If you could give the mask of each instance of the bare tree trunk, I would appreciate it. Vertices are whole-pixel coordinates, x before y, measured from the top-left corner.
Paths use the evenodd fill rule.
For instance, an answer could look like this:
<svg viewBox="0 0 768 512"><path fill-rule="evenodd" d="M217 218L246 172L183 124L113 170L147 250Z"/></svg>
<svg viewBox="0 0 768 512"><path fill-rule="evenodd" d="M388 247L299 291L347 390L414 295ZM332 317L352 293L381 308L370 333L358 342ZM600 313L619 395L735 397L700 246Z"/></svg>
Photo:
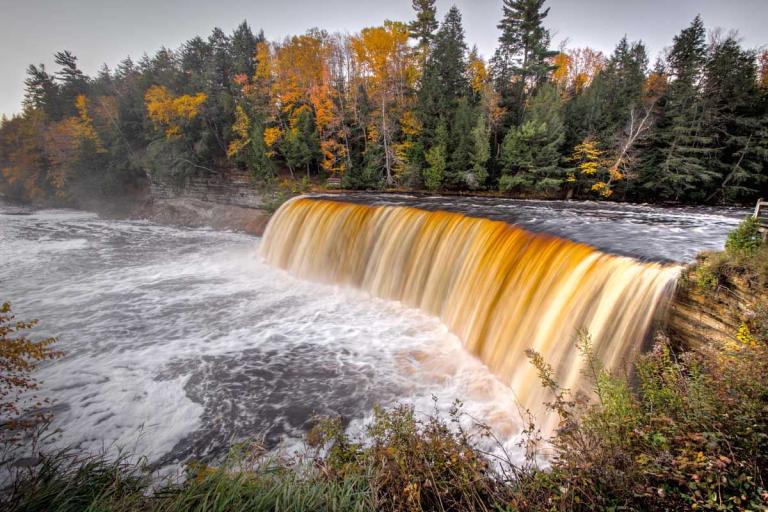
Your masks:
<svg viewBox="0 0 768 512"><path fill-rule="evenodd" d="M391 170L391 165L388 140L389 135L386 121L385 94L382 94L382 134L384 147L385 157L386 181L386 185L388 186L392 185L393 182Z"/></svg>

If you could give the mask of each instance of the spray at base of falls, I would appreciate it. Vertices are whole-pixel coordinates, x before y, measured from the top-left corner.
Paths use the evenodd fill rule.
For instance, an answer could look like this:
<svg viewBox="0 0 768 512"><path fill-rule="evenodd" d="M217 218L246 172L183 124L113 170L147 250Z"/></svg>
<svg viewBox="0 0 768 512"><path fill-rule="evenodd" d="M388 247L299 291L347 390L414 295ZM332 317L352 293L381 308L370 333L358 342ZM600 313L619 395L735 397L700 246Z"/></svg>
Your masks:
<svg viewBox="0 0 768 512"><path fill-rule="evenodd" d="M478 357L513 390L522 408L532 412L546 433L554 427L552 421L543 421L543 403L549 399L525 353L529 348L539 352L554 369L558 384L573 391L587 390L582 374L583 360L574 340L580 329L590 334L595 354L610 371L628 367L642 348L655 319L671 298L680 268L602 253L587 245L527 231L505 223L444 212L430 212L408 207L375 206L302 198L286 202L274 215L265 233L261 249L265 260L302 278L359 288L377 297L394 300L437 316L462 340L467 350Z"/></svg>

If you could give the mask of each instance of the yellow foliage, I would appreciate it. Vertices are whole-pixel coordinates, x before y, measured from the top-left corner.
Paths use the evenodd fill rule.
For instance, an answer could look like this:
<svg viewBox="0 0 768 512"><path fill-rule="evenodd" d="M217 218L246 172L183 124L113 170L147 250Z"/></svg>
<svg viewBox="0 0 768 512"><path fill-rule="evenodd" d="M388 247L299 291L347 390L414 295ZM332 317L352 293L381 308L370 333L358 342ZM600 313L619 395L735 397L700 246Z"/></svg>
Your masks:
<svg viewBox="0 0 768 512"><path fill-rule="evenodd" d="M235 136L227 148L227 156L231 158L235 156L251 143L251 135L250 137L251 123L247 114L240 104L236 106L235 113L235 121L232 127Z"/></svg>
<svg viewBox="0 0 768 512"><path fill-rule="evenodd" d="M558 53L552 60L553 69L552 79L564 97L572 93L579 94L589 85L600 70L604 67L606 59L602 53L587 47Z"/></svg>
<svg viewBox="0 0 768 512"><path fill-rule="evenodd" d="M255 78L263 80L270 80L272 77L272 54L269 42L263 41L257 44L256 54L257 66L255 72Z"/></svg>
<svg viewBox="0 0 768 512"><path fill-rule="evenodd" d="M275 127L269 127L264 130L264 142L267 147L272 148L275 146L282 136L282 129Z"/></svg>
<svg viewBox="0 0 768 512"><path fill-rule="evenodd" d="M568 86L568 82L570 70L572 63L572 59L566 52L559 52L553 59L552 65L555 67L552 73L552 80L559 88L564 89Z"/></svg>
<svg viewBox="0 0 768 512"><path fill-rule="evenodd" d="M105 152L103 145L93 125L93 121L89 114L86 96L82 94L77 96L75 103L79 116L79 122L77 128L78 133L77 134L78 138L87 140L93 143L97 152Z"/></svg>
<svg viewBox="0 0 768 512"><path fill-rule="evenodd" d="M332 139L321 142L321 151L323 158L321 165L324 170L333 174L343 174L346 170L346 159L347 153L346 146Z"/></svg>
<svg viewBox="0 0 768 512"><path fill-rule="evenodd" d="M609 169L610 179L613 181L620 181L624 179L625 177L624 173L621 172L618 168L618 166L613 166Z"/></svg>
<svg viewBox="0 0 768 512"><path fill-rule="evenodd" d="M207 98L206 93L198 93L194 95L184 95L177 97L173 97L164 86L153 85L145 92L145 102L148 115L155 125L162 127L167 138L171 138L181 135L183 126L197 116L200 108Z"/></svg>
<svg viewBox="0 0 768 512"><path fill-rule="evenodd" d="M367 140L372 143L378 142L379 138L379 132L378 127L375 123L370 123L367 129Z"/></svg>
<svg viewBox="0 0 768 512"><path fill-rule="evenodd" d="M400 121L402 132L408 137L413 138L418 136L422 132L423 128L422 124L413 111L408 110L403 113Z"/></svg>
<svg viewBox="0 0 768 512"><path fill-rule="evenodd" d="M314 109L315 115L315 121L319 131L322 135L328 126L335 120L334 105L331 99L331 89L326 83L319 86L313 87L310 91L310 101Z"/></svg>
<svg viewBox="0 0 768 512"><path fill-rule="evenodd" d="M736 339L742 346L738 348L748 347L749 348L757 348L759 344L758 340L753 336L745 322L742 322L736 334Z"/></svg>
<svg viewBox="0 0 768 512"><path fill-rule="evenodd" d="M657 98L662 96L666 91L668 83L666 74L661 73L651 73L644 83L643 87L645 95L651 98Z"/></svg>
<svg viewBox="0 0 768 512"><path fill-rule="evenodd" d="M602 181L599 181L592 185L591 190L597 193L606 198L611 196L613 192L608 184Z"/></svg>
<svg viewBox="0 0 768 512"><path fill-rule="evenodd" d="M590 176L597 174L603 153L598 147L595 139L591 138L587 138L574 148L571 159L577 162L579 170L583 175Z"/></svg>
<svg viewBox="0 0 768 512"><path fill-rule="evenodd" d="M471 55L468 66L468 70L470 78L470 84L473 92L478 93L482 92L488 80L488 71L484 61L478 55Z"/></svg>
<svg viewBox="0 0 768 512"><path fill-rule="evenodd" d="M406 24L399 22L386 21L383 26L364 28L359 35L351 38L351 46L356 59L360 65L373 90L380 93L387 89L390 83L397 80L403 86L411 85L418 75L412 53L408 45L409 31Z"/></svg>

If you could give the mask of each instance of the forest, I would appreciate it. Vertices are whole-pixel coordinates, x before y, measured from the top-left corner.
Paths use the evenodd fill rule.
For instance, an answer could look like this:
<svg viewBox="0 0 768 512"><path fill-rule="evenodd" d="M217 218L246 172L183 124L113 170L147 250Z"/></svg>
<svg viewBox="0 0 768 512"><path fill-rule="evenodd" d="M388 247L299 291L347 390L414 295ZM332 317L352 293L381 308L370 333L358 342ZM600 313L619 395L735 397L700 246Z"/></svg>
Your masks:
<svg viewBox="0 0 768 512"><path fill-rule="evenodd" d="M208 37L194 37L176 49L163 48L134 62L130 57L89 77L78 66L77 56L65 50L55 53L56 70L33 64L27 70L23 111L0 123L0 193L18 200L78 205L89 199L109 200L143 190L148 177L179 184L196 173L221 173L234 168L250 171L256 187L270 187L283 180L301 180L351 189L502 193L517 197L572 198L691 203L747 203L768 195L768 50L743 48L737 33L707 29L698 15L653 63L644 43L624 36L609 56L591 48L555 48L545 23L549 10L544 0L502 0L498 46L487 61L466 40L460 11L453 6L439 22L435 0L413 0L413 20L391 21L353 33L330 33L318 28L273 42L244 22L229 34L216 27Z"/></svg>

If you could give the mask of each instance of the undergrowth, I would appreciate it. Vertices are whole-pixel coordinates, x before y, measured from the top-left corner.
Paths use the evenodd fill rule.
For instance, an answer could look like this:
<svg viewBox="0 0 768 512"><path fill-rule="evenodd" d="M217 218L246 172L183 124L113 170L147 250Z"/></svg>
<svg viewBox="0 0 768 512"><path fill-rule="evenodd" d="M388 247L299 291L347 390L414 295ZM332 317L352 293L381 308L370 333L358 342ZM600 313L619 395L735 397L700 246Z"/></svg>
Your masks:
<svg viewBox="0 0 768 512"><path fill-rule="evenodd" d="M768 288L768 244L764 240L760 231L758 221L752 217L748 217L733 231L729 235L726 242L726 250L719 252L705 252L699 256L696 264L683 274L683 284L691 283L706 291L712 291L721 286L727 287L732 280L741 280L751 287L762 289Z"/></svg>

